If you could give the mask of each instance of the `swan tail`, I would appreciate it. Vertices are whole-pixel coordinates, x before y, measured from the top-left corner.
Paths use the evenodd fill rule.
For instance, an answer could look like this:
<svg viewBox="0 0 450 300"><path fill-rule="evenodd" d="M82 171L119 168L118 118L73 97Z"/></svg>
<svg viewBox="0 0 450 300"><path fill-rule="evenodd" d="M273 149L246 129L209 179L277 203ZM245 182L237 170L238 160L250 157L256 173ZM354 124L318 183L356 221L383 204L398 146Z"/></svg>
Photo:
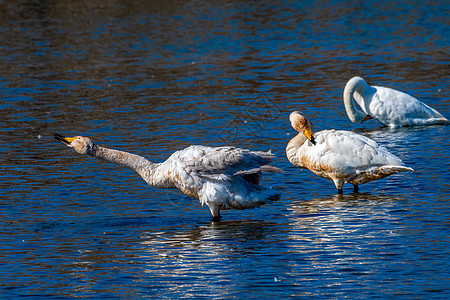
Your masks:
<svg viewBox="0 0 450 300"><path fill-rule="evenodd" d="M373 167L363 171L359 172L350 178L346 178L346 182L356 185L363 184L374 180L378 180L400 172L409 171L414 171L412 168L404 166L394 165L385 165L378 167Z"/></svg>
<svg viewBox="0 0 450 300"><path fill-rule="evenodd" d="M285 172L281 169L277 167L270 165L264 165L260 167L260 170L263 172L278 172L283 173Z"/></svg>
<svg viewBox="0 0 450 300"><path fill-rule="evenodd" d="M380 167L380 170L384 171L388 171L393 172L390 174L392 174L405 171L413 171L415 170L409 167L403 166L389 165L384 166Z"/></svg>

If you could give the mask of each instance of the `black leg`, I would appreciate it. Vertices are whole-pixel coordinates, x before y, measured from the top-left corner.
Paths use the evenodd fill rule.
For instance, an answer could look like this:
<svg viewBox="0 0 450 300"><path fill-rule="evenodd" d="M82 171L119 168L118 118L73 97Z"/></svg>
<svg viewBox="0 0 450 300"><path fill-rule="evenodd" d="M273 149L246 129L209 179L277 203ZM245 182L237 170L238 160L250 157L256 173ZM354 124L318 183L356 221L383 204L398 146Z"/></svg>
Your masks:
<svg viewBox="0 0 450 300"><path fill-rule="evenodd" d="M358 185L353 185L354 189L353 187L353 192L356 193L360 190L359 189Z"/></svg>
<svg viewBox="0 0 450 300"><path fill-rule="evenodd" d="M338 194L343 194L343 189L338 189Z"/></svg>
<svg viewBox="0 0 450 300"><path fill-rule="evenodd" d="M213 216L212 219L213 222L220 222L220 221L222 217L219 215L215 216Z"/></svg>

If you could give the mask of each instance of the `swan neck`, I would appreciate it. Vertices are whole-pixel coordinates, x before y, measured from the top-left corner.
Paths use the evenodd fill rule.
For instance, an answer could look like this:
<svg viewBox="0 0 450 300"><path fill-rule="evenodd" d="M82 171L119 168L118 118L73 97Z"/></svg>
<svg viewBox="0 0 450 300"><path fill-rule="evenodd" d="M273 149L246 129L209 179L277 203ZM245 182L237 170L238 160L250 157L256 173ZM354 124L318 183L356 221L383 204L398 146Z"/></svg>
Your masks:
<svg viewBox="0 0 450 300"><path fill-rule="evenodd" d="M298 165L298 155L300 147L307 141L307 137L302 133L298 133L295 137L290 140L286 148L286 155L288 159L292 164L297 165Z"/></svg>
<svg viewBox="0 0 450 300"><path fill-rule="evenodd" d="M359 93L360 97L359 98L365 101L364 95L366 90L368 86L366 82L361 78L356 79L356 81L354 77L354 79L350 80L345 87L343 95L344 103L347 114L350 120L354 123L361 123L364 119L366 117L366 113L357 108L355 104L357 101L354 96L355 93ZM357 103L361 106L364 103Z"/></svg>
<svg viewBox="0 0 450 300"><path fill-rule="evenodd" d="M132 170L136 172L149 184L153 184L153 179L155 172L157 168L160 164L154 163L141 156L134 154L118 150L111 149L100 146L94 144L94 145L87 154L93 157L101 159L108 162L114 163L120 166L125 167Z"/></svg>

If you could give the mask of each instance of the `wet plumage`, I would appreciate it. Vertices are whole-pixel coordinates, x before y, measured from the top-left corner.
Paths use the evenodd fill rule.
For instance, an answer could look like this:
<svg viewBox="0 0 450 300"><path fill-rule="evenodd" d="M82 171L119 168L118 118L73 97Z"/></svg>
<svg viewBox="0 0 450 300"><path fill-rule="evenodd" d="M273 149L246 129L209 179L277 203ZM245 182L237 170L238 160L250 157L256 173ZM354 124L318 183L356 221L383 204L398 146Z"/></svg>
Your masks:
<svg viewBox="0 0 450 300"><path fill-rule="evenodd" d="M374 141L368 138L349 131L325 130L313 134L312 125L311 121L306 117L296 111L290 114L291 126L299 132L288 144L286 148L286 154L290 162L294 165L299 167L308 169L319 176L333 181L339 193L342 193L343 184L346 182L353 184L355 191L358 191L358 185L385 177L403 171L413 171L411 168L405 167L401 159L390 153L383 147L381 147Z"/></svg>
<svg viewBox="0 0 450 300"><path fill-rule="evenodd" d="M280 197L276 191L260 185L261 171L282 171L270 164L275 156L270 152L252 151L234 147L223 147L191 146L175 152L165 161L161 163L154 163L141 156L122 151L102 147L93 143L89 138L80 136L67 138L55 133L55 138L81 154L85 154L132 169L140 175L149 185L162 188L177 188L187 195L199 200L203 204L208 206L214 219L220 219L220 209L242 209L255 207Z"/></svg>

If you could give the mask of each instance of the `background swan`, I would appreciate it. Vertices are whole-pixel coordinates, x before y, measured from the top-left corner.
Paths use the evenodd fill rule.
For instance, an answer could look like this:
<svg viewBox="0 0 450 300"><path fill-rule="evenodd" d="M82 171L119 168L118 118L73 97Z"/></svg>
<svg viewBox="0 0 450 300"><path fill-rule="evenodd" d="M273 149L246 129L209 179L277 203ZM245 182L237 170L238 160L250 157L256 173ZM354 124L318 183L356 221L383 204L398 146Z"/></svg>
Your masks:
<svg viewBox="0 0 450 300"><path fill-rule="evenodd" d="M182 150L174 152L167 160L161 163L154 163L141 156L96 145L93 141L86 137L78 136L69 138L55 133L55 138L81 154L85 154L126 167L138 173L149 185L162 188L177 188L187 195L199 200L202 205L206 204L209 208L214 220L220 220L220 209L242 209L255 207L280 197L276 191L260 185L261 171L281 171L280 169L269 165L274 156L271 152L252 151L234 147L221 147L191 146Z"/></svg>
<svg viewBox="0 0 450 300"><path fill-rule="evenodd" d="M388 152L385 148L381 147L374 141L368 138L349 131L325 130L313 134L311 121L305 116L301 115L299 111L295 111L290 114L290 121L293 128L299 132L288 144L286 148L286 153L287 157L292 164L299 167L308 169L317 175L333 181L339 193L343 192L343 184L346 182L353 184L355 192L358 190L358 185L385 177L403 171L413 171L413 169L405 166L399 158Z"/></svg>
<svg viewBox="0 0 450 300"><path fill-rule="evenodd" d="M359 77L354 77L347 82L344 89L343 96L346 111L350 120L355 123L361 123L368 119L372 118L385 125L393 127L416 125L427 125L445 123L449 121L439 113L439 112L413 97L405 93L390 88L375 86L369 86L363 78ZM357 103L362 110L356 107L355 102Z"/></svg>

